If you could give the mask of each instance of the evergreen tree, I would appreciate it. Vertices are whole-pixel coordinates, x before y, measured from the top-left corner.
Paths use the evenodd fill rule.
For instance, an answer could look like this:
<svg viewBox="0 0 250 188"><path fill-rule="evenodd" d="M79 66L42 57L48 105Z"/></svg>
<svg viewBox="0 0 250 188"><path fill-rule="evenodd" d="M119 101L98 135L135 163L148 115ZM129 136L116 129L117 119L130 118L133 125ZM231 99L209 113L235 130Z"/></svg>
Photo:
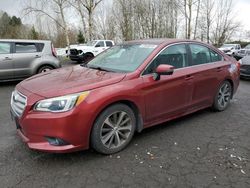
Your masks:
<svg viewBox="0 0 250 188"><path fill-rule="evenodd" d="M77 37L78 44L79 43L85 43L85 39L82 32L81 31L80 29Z"/></svg>
<svg viewBox="0 0 250 188"><path fill-rule="evenodd" d="M39 35L37 31L36 31L34 26L32 26L30 33L30 38L36 40L39 38Z"/></svg>

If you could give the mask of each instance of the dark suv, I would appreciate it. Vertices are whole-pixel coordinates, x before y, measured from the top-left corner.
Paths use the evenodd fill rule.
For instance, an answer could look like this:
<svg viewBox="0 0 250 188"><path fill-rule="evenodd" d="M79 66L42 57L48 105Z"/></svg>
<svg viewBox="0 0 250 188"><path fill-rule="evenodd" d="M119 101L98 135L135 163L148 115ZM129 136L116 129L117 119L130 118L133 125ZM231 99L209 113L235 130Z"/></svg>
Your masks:
<svg viewBox="0 0 250 188"><path fill-rule="evenodd" d="M0 38L0 81L13 80L20 80L22 79L38 73L49 71L49 70L61 67L59 60L57 59L55 50L51 41L39 40L41 41L35 40L13 40L9 39L1 40Z"/></svg>

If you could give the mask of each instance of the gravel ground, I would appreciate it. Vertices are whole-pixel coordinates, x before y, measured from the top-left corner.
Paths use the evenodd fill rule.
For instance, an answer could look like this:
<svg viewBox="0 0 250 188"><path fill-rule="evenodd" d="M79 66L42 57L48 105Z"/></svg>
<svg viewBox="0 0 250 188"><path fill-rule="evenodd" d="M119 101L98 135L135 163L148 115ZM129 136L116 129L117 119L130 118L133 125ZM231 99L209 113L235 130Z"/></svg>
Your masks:
<svg viewBox="0 0 250 188"><path fill-rule="evenodd" d="M97 153L91 150L78 152L69 154L51 154L38 152L29 150L26 146L16 134L15 125L10 119L9 108L10 95L17 82L0 83L0 187L105 187L109 188L114 187L182 187L186 188L191 187L233 187L246 188L250 187L250 91L250 81L241 81L239 89L230 106L226 111L218 113L213 112L207 109L185 117L151 128L144 130L141 134L136 134L130 145L124 150L118 154L106 156ZM72 63L65 63L69 67Z"/></svg>

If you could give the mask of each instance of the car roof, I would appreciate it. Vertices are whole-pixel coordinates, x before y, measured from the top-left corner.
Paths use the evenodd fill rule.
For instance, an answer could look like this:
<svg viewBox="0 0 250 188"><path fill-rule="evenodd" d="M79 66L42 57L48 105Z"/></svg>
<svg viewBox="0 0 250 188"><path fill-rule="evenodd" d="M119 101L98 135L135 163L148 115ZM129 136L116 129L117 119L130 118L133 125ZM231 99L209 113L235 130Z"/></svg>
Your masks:
<svg viewBox="0 0 250 188"><path fill-rule="evenodd" d="M35 43L39 43L40 42L41 43L50 42L52 41L46 40L35 40L21 39L0 39L1 42L26 42Z"/></svg>
<svg viewBox="0 0 250 188"><path fill-rule="evenodd" d="M240 45L238 44L234 44L226 43L223 45Z"/></svg>
<svg viewBox="0 0 250 188"><path fill-rule="evenodd" d="M157 45L166 44L182 42L188 42L203 43L195 40L181 39L162 38L158 38L156 39L144 39L129 41L128 41L124 43L133 44L137 43L142 44L153 44Z"/></svg>

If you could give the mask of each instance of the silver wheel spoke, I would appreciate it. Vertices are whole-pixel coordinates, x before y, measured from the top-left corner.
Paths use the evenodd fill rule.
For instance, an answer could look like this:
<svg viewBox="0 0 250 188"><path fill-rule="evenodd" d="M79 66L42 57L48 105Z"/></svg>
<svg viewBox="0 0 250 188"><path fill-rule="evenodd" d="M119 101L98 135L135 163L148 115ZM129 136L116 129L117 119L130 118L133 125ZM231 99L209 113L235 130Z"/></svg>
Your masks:
<svg viewBox="0 0 250 188"><path fill-rule="evenodd" d="M112 128L102 128L102 133L104 133L112 131Z"/></svg>
<svg viewBox="0 0 250 188"><path fill-rule="evenodd" d="M108 148L110 148L112 143L114 139L114 134L112 134L112 136L109 141L108 146Z"/></svg>
<svg viewBox="0 0 250 188"><path fill-rule="evenodd" d="M114 128L114 125L111 123L109 118L108 118L104 121L104 125L105 124L111 127L112 128Z"/></svg>
<svg viewBox="0 0 250 188"><path fill-rule="evenodd" d="M129 124L128 126L120 127L117 129L120 131L130 131L131 130L131 126Z"/></svg>
<svg viewBox="0 0 250 188"><path fill-rule="evenodd" d="M125 134L124 134L120 131L118 131L118 134L124 139L126 139L127 138Z"/></svg>
<svg viewBox="0 0 250 188"><path fill-rule="evenodd" d="M131 118L126 118L125 120L120 123L120 127L124 125L131 120L129 119Z"/></svg>
<svg viewBox="0 0 250 188"><path fill-rule="evenodd" d="M119 117L117 122L117 126L119 126L121 123L123 119L126 114L125 112L121 112L119 115Z"/></svg>
<svg viewBox="0 0 250 188"><path fill-rule="evenodd" d="M102 140L105 145L112 136L113 134L113 131L111 131L105 135Z"/></svg>
<svg viewBox="0 0 250 188"><path fill-rule="evenodd" d="M121 144L121 142L118 132L115 133L115 138L116 146L120 146Z"/></svg>

